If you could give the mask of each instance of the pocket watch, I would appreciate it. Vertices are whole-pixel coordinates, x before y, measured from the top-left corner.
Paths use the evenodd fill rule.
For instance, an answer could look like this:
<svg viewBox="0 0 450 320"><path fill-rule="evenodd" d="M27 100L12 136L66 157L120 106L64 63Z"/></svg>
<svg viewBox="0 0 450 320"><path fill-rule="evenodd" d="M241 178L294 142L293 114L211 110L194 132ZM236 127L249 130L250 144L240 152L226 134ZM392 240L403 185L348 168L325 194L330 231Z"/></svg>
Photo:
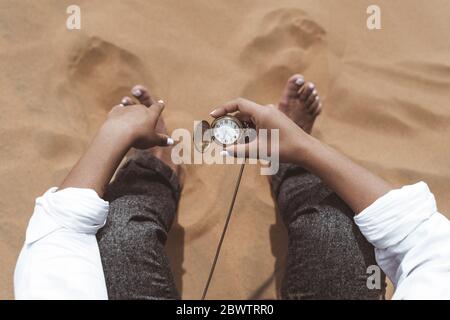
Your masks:
<svg viewBox="0 0 450 320"><path fill-rule="evenodd" d="M211 124L204 120L198 123L194 129L194 145L197 151L204 153L213 142L223 147L235 144L247 143L256 138L256 131L253 123L239 120L238 118L232 115L227 115L215 119ZM231 202L228 212L227 218L216 252L202 296L203 301L206 297L219 255L225 234L227 230L233 209L245 165L243 161L238 177Z"/></svg>
<svg viewBox="0 0 450 320"><path fill-rule="evenodd" d="M205 152L213 142L223 146L224 147L234 144L247 142L248 134L248 129L253 126L248 122L243 122L231 115L227 115L215 119L210 125L206 120L204 120L198 123L195 129L194 136L194 145L198 152ZM200 137L201 137L201 141L195 141Z"/></svg>

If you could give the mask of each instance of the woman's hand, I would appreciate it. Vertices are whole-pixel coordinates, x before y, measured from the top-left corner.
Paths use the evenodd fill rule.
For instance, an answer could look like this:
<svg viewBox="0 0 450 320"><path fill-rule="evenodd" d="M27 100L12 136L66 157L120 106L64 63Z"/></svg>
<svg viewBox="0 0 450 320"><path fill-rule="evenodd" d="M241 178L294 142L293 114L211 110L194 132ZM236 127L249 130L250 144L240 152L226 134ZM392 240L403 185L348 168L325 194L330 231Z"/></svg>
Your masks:
<svg viewBox="0 0 450 320"><path fill-rule="evenodd" d="M108 115L107 119L96 135L85 153L80 159L59 187L60 190L71 187L95 189L99 196L103 196L106 187L123 158L131 147L142 149L150 148L156 146L164 146L173 144L173 140L166 135L155 132L156 125L164 107L164 103L157 103L148 107L140 105L115 106Z"/></svg>
<svg viewBox="0 0 450 320"><path fill-rule="evenodd" d="M352 208L355 213L359 213L377 199L391 190L392 188L387 182L363 168L333 149L307 134L298 126L274 106L262 106L244 99L237 99L226 104L210 113L214 117L219 117L229 113L236 113L235 115L243 120L250 120L256 125L257 129L279 129L279 145L280 161L298 164L319 177L332 189ZM246 154L253 148L258 148L258 142L255 140L240 148L245 148ZM226 150L235 156L237 151L233 151L233 147ZM241 154L242 150L238 150L236 154Z"/></svg>
<svg viewBox="0 0 450 320"><path fill-rule="evenodd" d="M244 154L244 150L246 156L259 153L251 152L259 149L263 144L268 152L269 157L271 154L271 129L279 130L279 158L281 162L298 162L298 151L306 141L310 139L310 136L304 132L301 128L290 119L282 112L278 110L276 106L270 105L260 105L254 102L239 97L238 99L228 102L211 112L211 116L217 118L232 113L241 120L246 121L250 121L255 125L257 132L261 129L268 129L267 133L268 141L262 141L262 139L257 139L245 145L231 146L227 148L227 151L234 156Z"/></svg>
<svg viewBox="0 0 450 320"><path fill-rule="evenodd" d="M106 121L102 129L109 131L116 136L119 132L126 139L131 147L142 149L147 149L156 146L165 146L173 144L173 140L166 135L156 132L155 128L164 106L163 102L159 102L148 107L141 105L131 105L125 106L119 105L114 107L109 113Z"/></svg>

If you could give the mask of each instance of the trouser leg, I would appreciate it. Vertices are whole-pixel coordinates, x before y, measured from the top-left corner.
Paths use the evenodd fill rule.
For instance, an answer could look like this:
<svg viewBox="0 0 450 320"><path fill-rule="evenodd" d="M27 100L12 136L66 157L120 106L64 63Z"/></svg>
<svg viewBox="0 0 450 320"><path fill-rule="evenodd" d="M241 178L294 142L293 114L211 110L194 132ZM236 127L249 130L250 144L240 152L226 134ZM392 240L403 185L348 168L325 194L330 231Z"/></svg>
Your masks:
<svg viewBox="0 0 450 320"><path fill-rule="evenodd" d="M109 297L111 299L179 299L180 295L177 291L165 249L166 238L176 214L180 191L178 179L172 170L161 161L147 152L137 151L135 155L125 163L107 189L106 198L110 203L110 209L107 224L98 234L99 245Z"/></svg>
<svg viewBox="0 0 450 320"><path fill-rule="evenodd" d="M384 296L385 280L384 274L380 271L380 279L381 287L376 289L369 289L367 283L369 266L377 266L373 246L367 242L353 221L354 213L347 205L316 176L295 165L282 164L279 173L272 178L272 191L276 200L277 207L288 229L288 250L285 274L281 286L281 298L286 299L379 299Z"/></svg>

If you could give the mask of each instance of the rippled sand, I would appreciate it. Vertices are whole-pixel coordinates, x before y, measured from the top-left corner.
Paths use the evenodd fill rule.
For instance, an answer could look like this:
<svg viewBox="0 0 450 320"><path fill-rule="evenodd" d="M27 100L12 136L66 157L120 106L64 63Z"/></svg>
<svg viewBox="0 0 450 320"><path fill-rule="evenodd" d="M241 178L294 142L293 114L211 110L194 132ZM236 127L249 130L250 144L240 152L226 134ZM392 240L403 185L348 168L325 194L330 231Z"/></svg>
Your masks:
<svg viewBox="0 0 450 320"><path fill-rule="evenodd" d="M397 185L423 180L430 184L442 213L450 212L450 43L447 35L450 28L450 2L445 0L421 1L416 0L376 1L382 8L382 31L369 31L366 27L366 7L374 1L328 0L219 1L177 0L124 1L76 1L82 10L82 31L66 31L66 3L62 1L21 1L3 0L0 4L0 176L0 298L13 298L12 279L15 262L23 241L25 229L36 197L50 187L58 184L82 152L109 109L136 83L146 83L157 96L167 102L165 114L169 128L192 128L193 120L207 119L211 108L240 95L265 103L276 103L285 81L293 73L303 73L315 82L325 99L325 110L316 125L314 134ZM247 166L236 208L209 293L208 298L263 299L277 298L276 290L282 273L286 242L285 230L276 214L266 179L255 166ZM239 168L235 166L187 166L187 177L177 223L173 228L168 245L176 278L184 298L200 298L221 230Z"/></svg>

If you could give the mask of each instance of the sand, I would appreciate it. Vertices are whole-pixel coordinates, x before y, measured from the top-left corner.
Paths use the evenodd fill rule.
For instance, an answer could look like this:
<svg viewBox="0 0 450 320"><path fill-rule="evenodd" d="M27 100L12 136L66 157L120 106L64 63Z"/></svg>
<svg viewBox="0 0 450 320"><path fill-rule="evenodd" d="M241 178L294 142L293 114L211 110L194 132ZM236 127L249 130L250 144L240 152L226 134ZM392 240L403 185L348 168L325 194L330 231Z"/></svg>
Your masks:
<svg viewBox="0 0 450 320"><path fill-rule="evenodd" d="M134 83L143 83L149 86L154 94L166 101L165 117L169 128L192 128L194 120L208 119L209 110L221 103L241 95L263 103L276 103L285 81L291 74L301 72L316 83L325 101L325 110L316 125L313 134L398 186L423 180L429 184L436 197L441 212L450 214L450 152L450 43L447 36L450 25L450 2L446 0L359 1L275 0L269 1L231 0L225 1L197 0L107 1L75 1L82 8L82 30L69 32L65 27L66 9L74 1L23 1L1 0L0 5L0 137L0 299L13 298L13 272L36 197L60 182L85 148L108 111ZM286 231L275 213L266 178L260 176L257 166L247 166L235 210L208 298L276 299L286 249ZM200 298L225 218L239 166L187 166L187 176L177 223L172 230L168 246L177 283L184 298ZM382 30L370 31L366 28L367 6L376 2L382 9Z"/></svg>

